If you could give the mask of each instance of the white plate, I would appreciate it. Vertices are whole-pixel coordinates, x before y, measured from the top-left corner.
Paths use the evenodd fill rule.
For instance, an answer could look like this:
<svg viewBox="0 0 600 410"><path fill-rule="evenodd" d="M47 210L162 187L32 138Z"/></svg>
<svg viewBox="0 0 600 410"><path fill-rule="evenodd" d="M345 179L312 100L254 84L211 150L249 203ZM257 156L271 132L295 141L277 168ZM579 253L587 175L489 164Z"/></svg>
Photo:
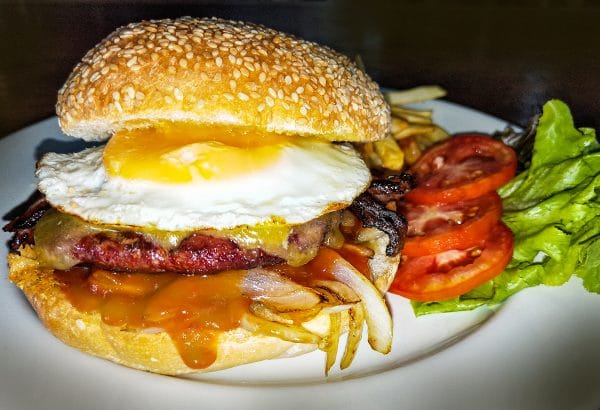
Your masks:
<svg viewBox="0 0 600 410"><path fill-rule="evenodd" d="M159 376L129 369L83 354L58 342L42 326L22 295L6 278L6 267L3 263L0 287L0 408L88 409L103 408L273 408L343 407L350 408L597 408L600 403L600 296L587 293L576 279L559 288L541 287L524 291L511 299L495 312L485 308L470 312L426 316L416 319L406 301L396 296L388 297L394 315L395 337L392 353L385 357L373 352L363 344L353 365L345 371L334 370L328 379L322 376L324 356L319 351L296 358L268 361L187 379ZM36 189L33 174L34 161L45 151L78 151L82 144L61 134L54 117L0 140L0 212L4 215ZM442 100L423 105L434 109L435 120L451 132L470 131L492 131L505 128L506 122ZM0 259L5 260L6 246L1 246ZM9 235L2 233L2 242L8 241Z"/></svg>

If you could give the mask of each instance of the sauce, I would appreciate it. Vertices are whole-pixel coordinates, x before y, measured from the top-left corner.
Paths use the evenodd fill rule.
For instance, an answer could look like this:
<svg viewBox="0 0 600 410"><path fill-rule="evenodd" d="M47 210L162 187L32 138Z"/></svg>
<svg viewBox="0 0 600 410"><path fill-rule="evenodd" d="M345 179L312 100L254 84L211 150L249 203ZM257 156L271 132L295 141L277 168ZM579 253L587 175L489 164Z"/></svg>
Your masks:
<svg viewBox="0 0 600 410"><path fill-rule="evenodd" d="M54 275L71 304L80 311L89 313L99 312L104 323L129 329L149 329L158 328L168 332L186 365L192 368L206 368L216 360L218 334L238 327L242 317L248 310L251 300L241 294L240 284L245 271L232 271L206 276L185 276L172 273L151 274L141 273L118 273L90 268L77 267L66 271L55 270Z"/></svg>
<svg viewBox="0 0 600 410"><path fill-rule="evenodd" d="M189 276L173 273L119 273L90 267L75 267L68 270L55 270L54 275L67 299L78 311L90 313L98 312L104 323L130 330L157 329L164 330L169 334L185 364L191 368L207 368L217 359L217 343L219 334L239 327L242 318L249 310L252 300L244 295L241 287L246 271L228 271L217 274ZM326 252L320 252L315 259L303 266L295 267L285 264L274 266L269 268L301 285L310 286L314 279L336 280L327 270L329 263ZM343 255L359 269L366 266L368 258L363 255ZM315 312L296 312L294 319L298 324L311 317Z"/></svg>

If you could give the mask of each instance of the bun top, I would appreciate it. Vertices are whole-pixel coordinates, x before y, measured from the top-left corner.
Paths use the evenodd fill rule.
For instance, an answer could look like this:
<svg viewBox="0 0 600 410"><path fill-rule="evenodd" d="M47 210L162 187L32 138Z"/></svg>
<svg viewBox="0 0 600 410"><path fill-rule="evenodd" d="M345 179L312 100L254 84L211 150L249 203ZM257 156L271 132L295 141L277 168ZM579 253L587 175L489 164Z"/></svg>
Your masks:
<svg viewBox="0 0 600 410"><path fill-rule="evenodd" d="M317 137L335 141L371 141L383 138L391 128L390 111L376 83L346 57L328 48L258 25L212 18L183 17L175 20L142 21L119 28L86 54L59 92L56 109L61 127L66 134L89 140L108 139L115 131L146 126L163 121L182 121L208 125L213 124L253 127L267 131Z"/></svg>

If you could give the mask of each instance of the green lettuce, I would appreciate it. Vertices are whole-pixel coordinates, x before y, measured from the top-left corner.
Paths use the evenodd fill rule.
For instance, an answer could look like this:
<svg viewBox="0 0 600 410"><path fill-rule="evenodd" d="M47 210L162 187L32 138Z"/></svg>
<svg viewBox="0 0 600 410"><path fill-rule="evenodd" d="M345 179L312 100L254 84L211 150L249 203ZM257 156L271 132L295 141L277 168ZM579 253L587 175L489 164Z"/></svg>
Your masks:
<svg viewBox="0 0 600 410"><path fill-rule="evenodd" d="M514 233L515 245L512 260L501 275L460 297L438 302L412 302L416 315L473 309L483 305L496 305L522 289L543 284L552 286L563 285L573 274L583 279L583 286L590 292L600 293L600 145L592 128L575 128L570 111L566 104L558 100L551 100L544 105L542 114L537 128L530 167L520 174L499 190L504 205L503 220Z"/></svg>

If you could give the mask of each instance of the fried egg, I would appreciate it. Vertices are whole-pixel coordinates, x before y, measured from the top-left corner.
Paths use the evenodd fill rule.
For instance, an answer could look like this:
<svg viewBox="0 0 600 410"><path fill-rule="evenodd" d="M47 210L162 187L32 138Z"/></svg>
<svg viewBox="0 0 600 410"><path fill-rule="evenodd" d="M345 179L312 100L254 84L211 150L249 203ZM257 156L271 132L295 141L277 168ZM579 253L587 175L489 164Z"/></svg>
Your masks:
<svg viewBox="0 0 600 410"><path fill-rule="evenodd" d="M172 130L132 131L114 135L106 146L95 147L73 154L46 154L38 164L39 189L53 206L65 212L95 223L149 227L171 231L232 228L243 225L304 223L328 212L346 207L368 186L371 176L369 169L351 146L306 138L266 135L223 135L222 129L217 139L204 135L180 129L174 134Z"/></svg>

